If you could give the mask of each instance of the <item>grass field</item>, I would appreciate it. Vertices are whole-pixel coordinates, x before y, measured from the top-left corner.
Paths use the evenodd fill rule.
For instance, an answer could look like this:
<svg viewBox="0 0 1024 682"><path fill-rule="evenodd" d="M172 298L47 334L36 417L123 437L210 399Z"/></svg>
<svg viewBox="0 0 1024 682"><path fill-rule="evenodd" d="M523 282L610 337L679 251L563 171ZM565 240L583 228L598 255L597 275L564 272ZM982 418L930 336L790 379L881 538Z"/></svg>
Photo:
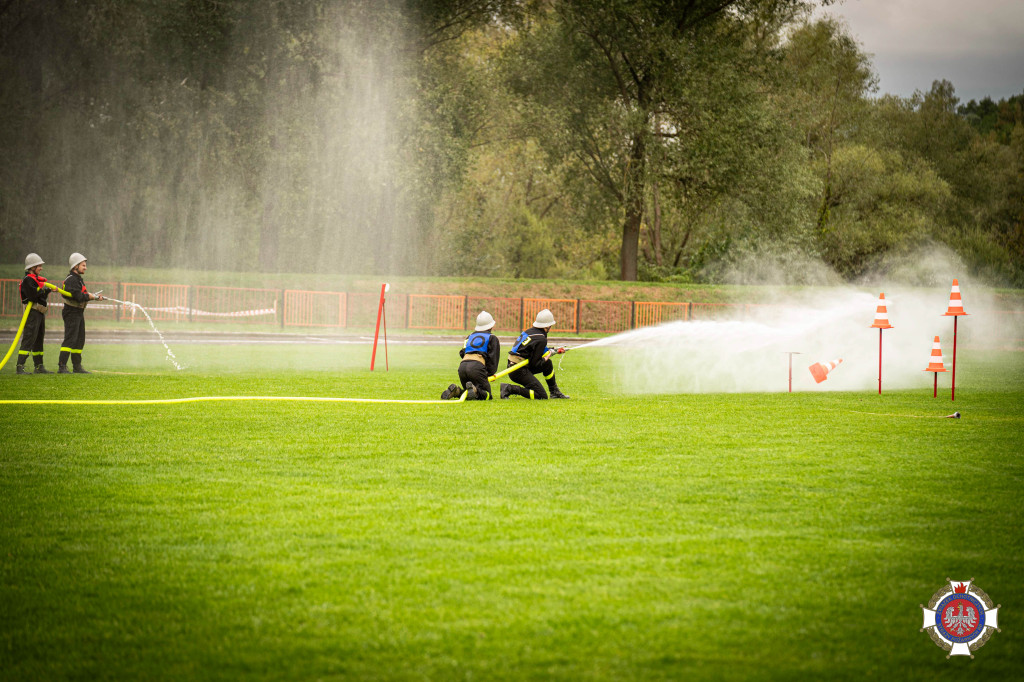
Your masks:
<svg viewBox="0 0 1024 682"><path fill-rule="evenodd" d="M573 400L532 403L518 399L483 404L213 403L131 406L0 405L0 679L653 679L1020 679L1024 674L1024 465L1024 353L965 354L958 360L957 402L932 398L930 386L903 392L622 396L605 379L598 350L567 355L558 382ZM157 398L211 395L259 395L433 398L455 377L456 356L450 347L391 347L389 372L368 373L368 346L190 346L174 349L191 369L174 373L160 346L88 346L86 366L113 374L15 377L9 364L0 375L0 398ZM950 659L921 632L921 608L947 578L972 579L999 604L1001 629L972 659ZM48 365L55 369L56 348L47 348ZM957 409L963 419L936 419Z"/></svg>

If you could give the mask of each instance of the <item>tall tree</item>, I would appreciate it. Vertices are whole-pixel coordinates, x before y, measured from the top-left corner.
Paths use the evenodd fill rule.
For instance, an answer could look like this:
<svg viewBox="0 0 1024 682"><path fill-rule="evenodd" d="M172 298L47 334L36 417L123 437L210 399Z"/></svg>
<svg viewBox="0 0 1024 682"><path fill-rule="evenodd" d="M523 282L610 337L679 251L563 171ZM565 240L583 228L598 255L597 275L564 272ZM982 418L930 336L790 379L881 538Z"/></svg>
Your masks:
<svg viewBox="0 0 1024 682"><path fill-rule="evenodd" d="M745 74L753 70L746 22L754 16L788 14L804 4L799 0L691 0L673 3L633 0L598 5L580 0L552 0L549 11L525 32L513 73L514 88L535 106L545 148L574 160L621 210L620 278L637 280L640 232L645 216L646 197L651 184L651 156L660 146L662 156L674 158L678 186L718 188L742 157L723 135L714 135L722 120L743 118L752 93ZM742 132L742 125L728 132Z"/></svg>

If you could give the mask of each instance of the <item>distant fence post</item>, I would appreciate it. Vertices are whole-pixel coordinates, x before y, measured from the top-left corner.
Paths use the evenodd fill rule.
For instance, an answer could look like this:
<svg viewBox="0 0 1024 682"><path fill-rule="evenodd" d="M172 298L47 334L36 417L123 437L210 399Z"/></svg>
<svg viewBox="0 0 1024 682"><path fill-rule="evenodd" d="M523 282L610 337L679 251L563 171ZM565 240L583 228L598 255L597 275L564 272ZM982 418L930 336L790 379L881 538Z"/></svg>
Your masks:
<svg viewBox="0 0 1024 682"><path fill-rule="evenodd" d="M521 300L520 313L520 321L519 330L524 330L525 314L525 298L521 297L520 302Z"/></svg>
<svg viewBox="0 0 1024 682"><path fill-rule="evenodd" d="M634 329L637 327L636 320L636 313L637 315L636 306L636 301L631 301L631 311L630 315L631 319L631 328Z"/></svg>
<svg viewBox="0 0 1024 682"><path fill-rule="evenodd" d="M581 315L581 300L576 298L575 323L575 333L580 333L581 325L580 327Z"/></svg>
<svg viewBox="0 0 1024 682"><path fill-rule="evenodd" d="M187 321L191 323L193 320L193 310L195 307L195 302L196 298L195 293L195 285L188 287L186 295L186 304L188 309L187 314Z"/></svg>
<svg viewBox="0 0 1024 682"><path fill-rule="evenodd" d="M463 330L469 329L469 308L468 295L464 295L463 298L464 315L463 318Z"/></svg>

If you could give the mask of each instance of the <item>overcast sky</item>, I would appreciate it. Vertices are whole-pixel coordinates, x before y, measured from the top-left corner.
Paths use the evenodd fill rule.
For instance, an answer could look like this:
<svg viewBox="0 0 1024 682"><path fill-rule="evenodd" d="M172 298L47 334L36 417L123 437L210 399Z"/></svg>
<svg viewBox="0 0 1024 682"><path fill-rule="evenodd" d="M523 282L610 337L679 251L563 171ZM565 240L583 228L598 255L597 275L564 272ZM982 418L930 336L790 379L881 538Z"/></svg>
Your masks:
<svg viewBox="0 0 1024 682"><path fill-rule="evenodd" d="M1024 0L840 0L833 6L820 10L843 18L865 52L872 54L872 65L879 78L879 94L888 93L906 97L916 90L928 91L934 80L945 79L952 82L961 101L978 100L987 95L997 101L1024 92Z"/></svg>

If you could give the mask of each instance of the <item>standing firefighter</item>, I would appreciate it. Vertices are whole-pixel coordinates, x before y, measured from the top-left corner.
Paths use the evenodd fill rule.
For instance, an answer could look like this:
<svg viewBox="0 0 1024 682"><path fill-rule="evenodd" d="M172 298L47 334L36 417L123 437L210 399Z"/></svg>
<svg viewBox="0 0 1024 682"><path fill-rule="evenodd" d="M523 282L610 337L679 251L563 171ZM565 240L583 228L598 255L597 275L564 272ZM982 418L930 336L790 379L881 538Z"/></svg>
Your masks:
<svg viewBox="0 0 1024 682"><path fill-rule="evenodd" d="M82 275L87 271L87 260L81 253L73 253L69 259L70 271L64 282L64 288L70 296L65 298L62 314L65 332L58 363L58 373L63 374L72 373L67 367L69 355L73 365L73 373L83 374L90 374L82 365L82 352L85 341L84 311L90 300L103 300L104 296L88 293Z"/></svg>
<svg viewBox="0 0 1024 682"><path fill-rule="evenodd" d="M494 319L487 311L482 311L477 317L475 330L467 338L463 348L458 352L463 359L458 369L458 374L462 385L467 392L467 400L490 400L492 396L488 378L496 373L501 351L499 338L490 332L496 324ZM441 395L442 399L458 399L464 389L455 384L451 384Z"/></svg>
<svg viewBox="0 0 1024 682"><path fill-rule="evenodd" d="M530 399L547 399L548 395L534 375L540 373L544 374L551 398L566 399L570 397L561 392L556 382L554 366L550 359L552 354L565 352L564 348L551 349L547 347L547 334L556 321L549 309L544 309L539 312L532 327L521 333L509 353L508 360L509 368L526 360L526 365L509 374L509 378L521 385L500 384L500 396L503 400L511 395L517 395Z"/></svg>
<svg viewBox="0 0 1024 682"><path fill-rule="evenodd" d="M16 374L28 374L25 365L30 354L33 358L35 367L34 372L38 374L52 374L43 365L43 359L45 327L45 316L47 308L47 300L50 290L46 285L48 281L40 275L44 261L35 253L29 253L25 260L25 276L20 285L21 303L31 306L24 328L16 369Z"/></svg>

